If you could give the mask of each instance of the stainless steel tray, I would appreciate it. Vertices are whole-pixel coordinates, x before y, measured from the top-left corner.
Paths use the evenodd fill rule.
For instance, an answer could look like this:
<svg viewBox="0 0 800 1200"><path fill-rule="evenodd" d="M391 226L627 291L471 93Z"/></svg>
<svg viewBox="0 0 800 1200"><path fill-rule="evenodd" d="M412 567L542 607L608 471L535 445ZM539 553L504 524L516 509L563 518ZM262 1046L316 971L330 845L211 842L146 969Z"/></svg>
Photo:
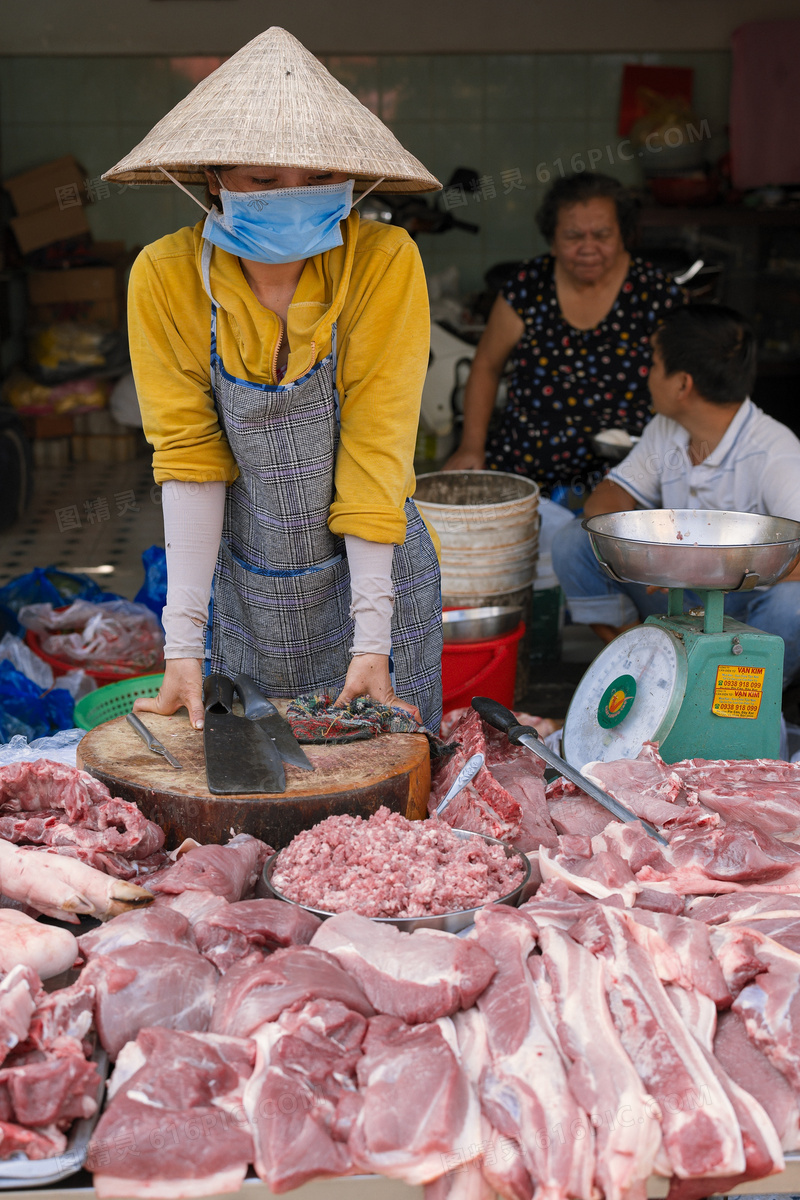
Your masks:
<svg viewBox="0 0 800 1200"><path fill-rule="evenodd" d="M369 918L379 923L393 924L404 932L412 932L417 929L434 929L457 933L473 924L475 914L485 905L479 905L472 908L435 916L412 918L393 918L379 917ZM511 906L519 906L531 875L531 864L526 855L508 844L492 837L454 828L454 833L463 840L479 838L488 843L502 846L507 858L518 857L522 862L524 870L522 880L514 890L495 902ZM287 903L296 904L272 885L272 878L280 851L267 860L257 892L259 896L271 895ZM303 905L297 905L324 921L337 914Z"/></svg>
<svg viewBox="0 0 800 1200"><path fill-rule="evenodd" d="M66 1148L62 1154L50 1158L30 1161L19 1151L16 1156L0 1162L0 1190L15 1190L50 1185L63 1181L81 1170L86 1160L89 1142L101 1112L109 1066L108 1056L98 1042L91 1060L97 1064L100 1081L96 1095L97 1111L92 1117L76 1120L70 1129Z"/></svg>

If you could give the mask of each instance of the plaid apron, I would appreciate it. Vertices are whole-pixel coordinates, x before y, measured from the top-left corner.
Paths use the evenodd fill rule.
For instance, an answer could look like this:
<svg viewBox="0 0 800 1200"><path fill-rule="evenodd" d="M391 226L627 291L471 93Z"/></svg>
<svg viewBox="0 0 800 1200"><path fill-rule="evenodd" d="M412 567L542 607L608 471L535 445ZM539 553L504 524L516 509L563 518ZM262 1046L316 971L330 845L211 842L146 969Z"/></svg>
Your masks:
<svg viewBox="0 0 800 1200"><path fill-rule="evenodd" d="M227 489L223 533L213 581L206 637L206 671L250 674L268 696L292 698L303 693L326 691L336 696L344 685L354 632L350 615L351 591L344 539L328 530L339 434L339 403L336 385L336 323L332 325L332 351L301 378L282 387L238 379L225 370L216 347L217 304L210 290L210 243L205 242L202 259L203 283L211 299L211 383L220 423L239 468L239 477ZM440 573L435 548L413 500L406 499L407 534L403 546L395 546L392 573L395 600L391 636L390 672L397 696L418 706L425 726L437 732L442 717L441 662L442 643Z"/></svg>

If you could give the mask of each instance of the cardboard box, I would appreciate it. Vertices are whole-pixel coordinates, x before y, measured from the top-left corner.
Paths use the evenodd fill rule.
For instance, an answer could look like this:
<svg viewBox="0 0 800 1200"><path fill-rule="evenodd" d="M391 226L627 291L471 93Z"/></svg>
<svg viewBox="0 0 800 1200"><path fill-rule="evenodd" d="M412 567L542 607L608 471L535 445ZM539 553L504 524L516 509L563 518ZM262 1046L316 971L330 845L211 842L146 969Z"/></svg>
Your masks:
<svg viewBox="0 0 800 1200"><path fill-rule="evenodd" d="M21 419L27 436L33 440L68 438L72 435L74 427L74 415L68 414L21 415Z"/></svg>
<svg viewBox="0 0 800 1200"><path fill-rule="evenodd" d="M28 293L31 303L35 305L54 304L76 301L110 300L115 298L117 286L116 272L112 266L101 267L79 267L57 270L31 272L28 276Z"/></svg>
<svg viewBox="0 0 800 1200"><path fill-rule="evenodd" d="M119 329L121 310L117 300L107 301L79 302L75 301L61 304L28 306L28 325L33 326L46 325L67 321L74 321L101 326L110 330Z"/></svg>
<svg viewBox="0 0 800 1200"><path fill-rule="evenodd" d="M76 237L91 233L82 207L74 207L62 209L54 207L29 214L11 218L10 223L21 252L23 255L57 241Z"/></svg>
<svg viewBox="0 0 800 1200"><path fill-rule="evenodd" d="M4 181L3 185L13 201L17 215L23 216L51 208L79 208L87 199L85 189L86 172L70 154L27 172L18 175Z"/></svg>

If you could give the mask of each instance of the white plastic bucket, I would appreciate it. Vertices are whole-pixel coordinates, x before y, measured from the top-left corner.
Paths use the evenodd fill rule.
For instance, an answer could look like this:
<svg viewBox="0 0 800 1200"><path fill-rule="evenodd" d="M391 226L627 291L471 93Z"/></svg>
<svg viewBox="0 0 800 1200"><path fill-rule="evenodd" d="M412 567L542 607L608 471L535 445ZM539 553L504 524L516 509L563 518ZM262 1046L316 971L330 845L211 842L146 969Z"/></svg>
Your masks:
<svg viewBox="0 0 800 1200"><path fill-rule="evenodd" d="M539 488L534 482L521 476L491 471L464 471L429 474L418 477L414 499L421 513L438 534L442 545L442 593L445 606L479 607L511 592L521 591L531 586L536 571L539 519Z"/></svg>

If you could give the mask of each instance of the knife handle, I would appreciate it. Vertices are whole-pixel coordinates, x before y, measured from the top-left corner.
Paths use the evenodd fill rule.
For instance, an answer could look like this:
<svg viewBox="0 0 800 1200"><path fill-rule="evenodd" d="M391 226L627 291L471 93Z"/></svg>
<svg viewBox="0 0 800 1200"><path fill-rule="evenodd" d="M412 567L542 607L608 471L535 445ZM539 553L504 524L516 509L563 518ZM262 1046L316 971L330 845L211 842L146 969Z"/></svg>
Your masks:
<svg viewBox="0 0 800 1200"><path fill-rule="evenodd" d="M255 720L278 713L277 708L267 699L263 695L252 677L243 672L236 676L233 686L242 704L245 717L251 720Z"/></svg>
<svg viewBox="0 0 800 1200"><path fill-rule="evenodd" d="M203 692L204 708L206 712L225 714L232 712L233 706L233 683L229 678L219 673L213 673L205 677L203 685Z"/></svg>
<svg viewBox="0 0 800 1200"><path fill-rule="evenodd" d="M472 697L472 708L489 724L500 731L506 733L510 741L519 744L521 736L529 736L538 737L536 731L531 727L521 725L513 712L499 702L487 697Z"/></svg>
<svg viewBox="0 0 800 1200"><path fill-rule="evenodd" d="M151 732L141 720L133 713L133 712L126 714L126 720L145 743L149 749L153 750L153 742L156 740Z"/></svg>

